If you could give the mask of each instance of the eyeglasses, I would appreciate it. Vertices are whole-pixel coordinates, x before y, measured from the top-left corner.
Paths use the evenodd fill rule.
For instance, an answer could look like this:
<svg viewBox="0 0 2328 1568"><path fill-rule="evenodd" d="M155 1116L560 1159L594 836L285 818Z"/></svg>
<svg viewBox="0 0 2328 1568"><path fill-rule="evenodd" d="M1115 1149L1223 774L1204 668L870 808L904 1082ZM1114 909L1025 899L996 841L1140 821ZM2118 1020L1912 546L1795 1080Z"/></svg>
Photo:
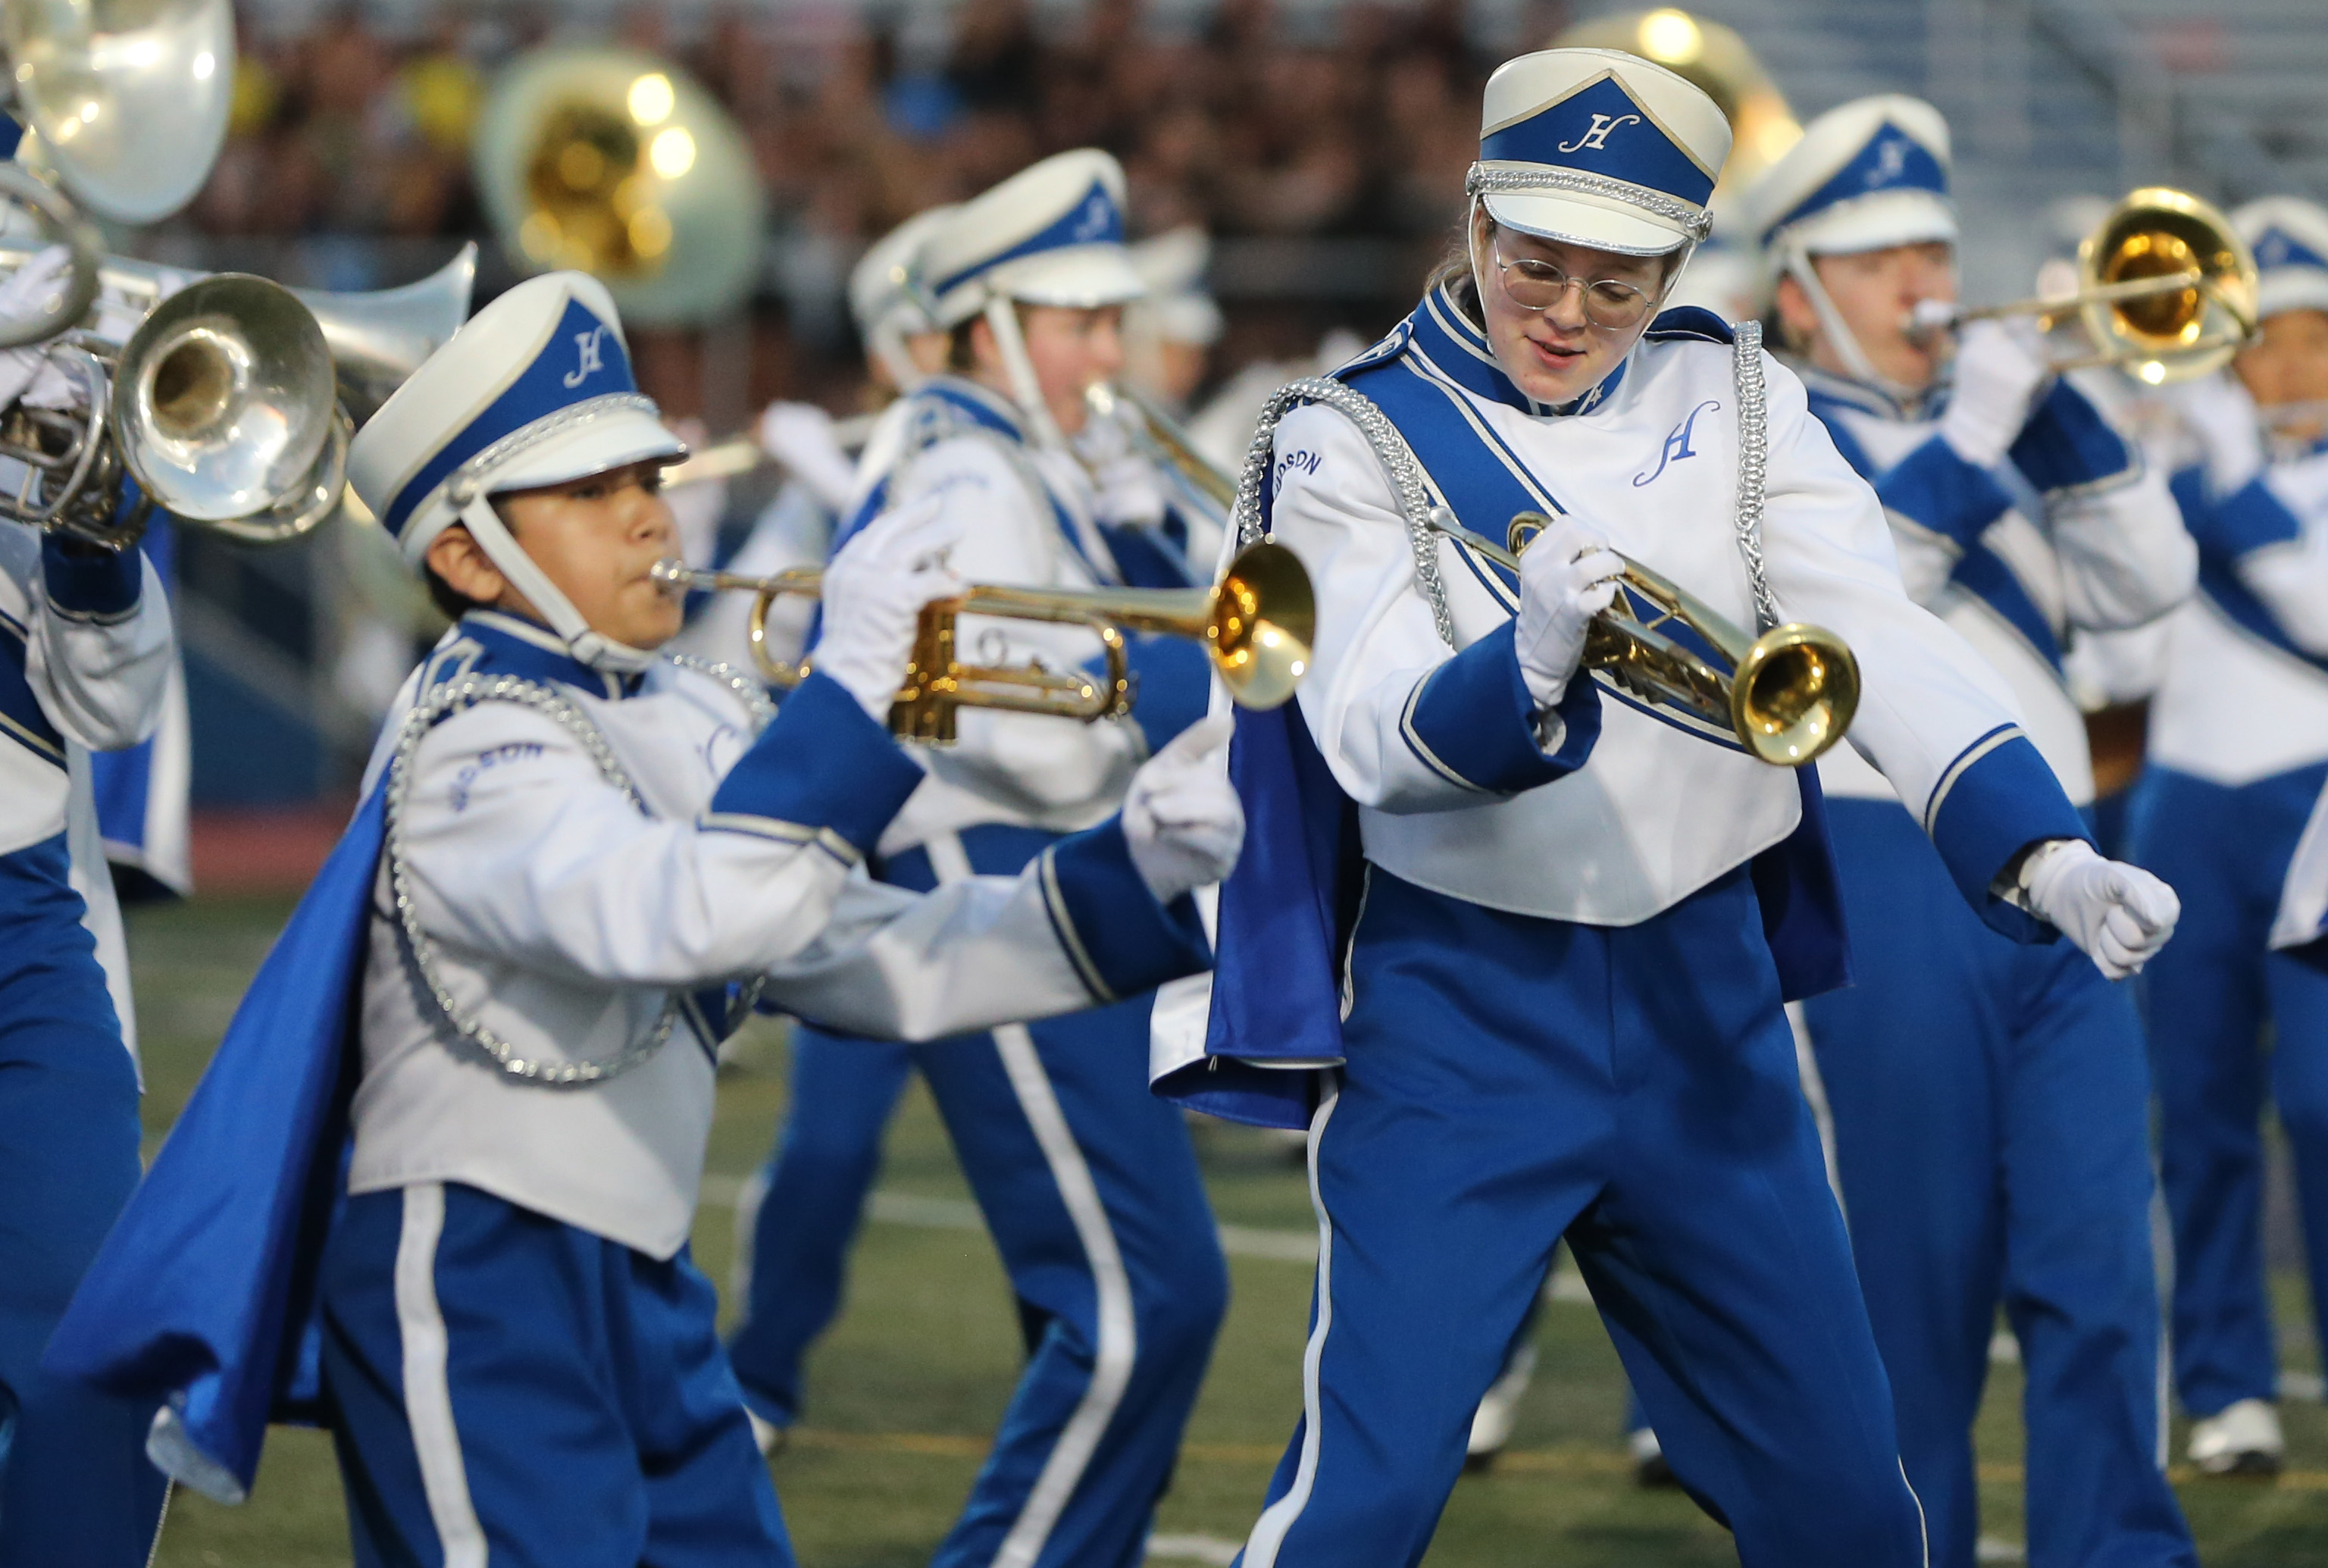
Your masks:
<svg viewBox="0 0 2328 1568"><path fill-rule="evenodd" d="M1581 290L1584 314L1591 324L1608 330L1634 326L1647 314L1653 302L1651 296L1635 286L1613 278L1585 280L1572 277L1548 262L1531 258L1507 262L1491 249L1491 260L1501 277L1503 289L1515 304L1530 312L1542 313L1560 303L1572 286Z"/></svg>

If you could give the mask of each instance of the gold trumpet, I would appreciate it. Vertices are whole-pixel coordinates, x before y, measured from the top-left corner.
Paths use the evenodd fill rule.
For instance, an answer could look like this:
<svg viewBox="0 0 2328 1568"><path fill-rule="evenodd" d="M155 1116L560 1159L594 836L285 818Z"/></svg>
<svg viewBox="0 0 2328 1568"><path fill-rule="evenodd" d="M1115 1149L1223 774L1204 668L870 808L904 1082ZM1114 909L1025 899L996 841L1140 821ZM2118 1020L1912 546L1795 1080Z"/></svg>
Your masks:
<svg viewBox="0 0 2328 1568"><path fill-rule="evenodd" d="M1123 423L1138 447L1175 480L1193 502L1218 521L1225 521L1235 502L1236 480L1197 451L1185 432L1151 399L1132 387L1101 381L1085 388L1086 405L1097 417Z"/></svg>
<svg viewBox="0 0 2328 1568"><path fill-rule="evenodd" d="M1862 687L1856 658L1840 636L1815 625L1789 622L1753 638L1679 586L1621 554L1625 564L1618 602L1594 617L1587 632L1582 668L1607 671L1610 681L1647 702L1674 708L1732 733L1752 756L1774 765L1801 767L1841 740L1855 714ZM1551 521L1541 513L1523 511L1511 520L1505 549L1446 522L1434 525L1484 558L1516 573L1522 550ZM1730 665L1723 671L1666 631L1686 629Z"/></svg>
<svg viewBox="0 0 2328 1568"><path fill-rule="evenodd" d="M2056 371L2116 365L2148 386L2209 374L2228 361L2257 329L2258 274L2250 249L2219 210L2195 195L2163 186L2136 189L2116 205L2080 244L2077 265L2079 286L2074 294L1969 309L1928 301L1911 318L1911 331L1928 334L1975 320L2031 315L2044 333L2074 316L2088 351L2050 361Z"/></svg>
<svg viewBox="0 0 2328 1568"><path fill-rule="evenodd" d="M1130 713L1136 695L1125 652L1126 630L1197 639L1237 705L1260 710L1278 707L1291 697L1309 667L1316 618L1310 577L1291 550L1263 540L1237 554L1215 587L1183 589L1048 589L983 585L924 606L906 677L889 712L889 728L899 737L943 746L955 740L958 709L967 707L1059 717L1087 723ZM1083 625L1098 636L1105 674L1053 671L1036 663L1004 666L963 665L957 658L956 620L964 614L1038 623ZM819 597L822 575L819 568L796 568L765 577L692 568L667 559L653 568L653 580L669 589L734 590L756 595L748 626L754 661L772 685L792 687L805 676L809 662L787 663L768 652L765 619L779 596Z"/></svg>

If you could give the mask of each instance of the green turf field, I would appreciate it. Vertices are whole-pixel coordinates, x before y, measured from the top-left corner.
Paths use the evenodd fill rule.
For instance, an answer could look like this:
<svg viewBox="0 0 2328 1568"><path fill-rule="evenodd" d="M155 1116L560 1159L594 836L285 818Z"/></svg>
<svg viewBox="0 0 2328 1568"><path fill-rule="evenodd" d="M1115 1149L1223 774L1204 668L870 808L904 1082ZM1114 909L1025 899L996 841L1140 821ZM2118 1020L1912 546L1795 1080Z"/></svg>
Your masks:
<svg viewBox="0 0 2328 1568"><path fill-rule="evenodd" d="M958 1225L966 1193L928 1100L915 1094L893 1129L882 1203L858 1251L849 1311L812 1363L808 1421L774 1470L803 1559L812 1568L908 1568L925 1563L963 1496L1017 1372L1017 1331L1003 1279L983 1235ZM1429 1561L1437 1568L1557 1564L1563 1568L1647 1568L1735 1563L1725 1535L1676 1493L1637 1490L1618 1437L1624 1391L1614 1355L1588 1306L1556 1301L1542 1320L1542 1363L1513 1450L1495 1472L1459 1487ZM1310 1284L1306 1267L1274 1256L1233 1256L1234 1303L1172 1491L1159 1512L1158 1562L1222 1562L1256 1515L1270 1470L1299 1411L1298 1364ZM287 906L282 903L212 901L135 912L131 926L148 1078L147 1131L157 1139L176 1113ZM251 1502L230 1510L181 1492L174 1500L156 1562L164 1568L315 1568L349 1563L337 1482L326 1443L312 1432L277 1432ZM2185 1480L2181 1489L2210 1568L2328 1564L2328 1412L2306 1404L2286 1409L2292 1470L2277 1483ZM1257 1230L1256 1252L1307 1230L1310 1217L1301 1174L1251 1133L1211 1125L1199 1139L1221 1220ZM725 1079L709 1159L711 1197L725 1199L763 1155L784 1103L783 1038L772 1028L747 1038ZM1999 1366L1980 1428L1986 1532L2002 1544L2021 1540L2017 1372ZM696 1257L715 1279L725 1280L733 1250L729 1209L708 1206L696 1228ZM2300 1288L2283 1281L2286 1321L2299 1322ZM2289 1363L2314 1366L2308 1343Z"/></svg>

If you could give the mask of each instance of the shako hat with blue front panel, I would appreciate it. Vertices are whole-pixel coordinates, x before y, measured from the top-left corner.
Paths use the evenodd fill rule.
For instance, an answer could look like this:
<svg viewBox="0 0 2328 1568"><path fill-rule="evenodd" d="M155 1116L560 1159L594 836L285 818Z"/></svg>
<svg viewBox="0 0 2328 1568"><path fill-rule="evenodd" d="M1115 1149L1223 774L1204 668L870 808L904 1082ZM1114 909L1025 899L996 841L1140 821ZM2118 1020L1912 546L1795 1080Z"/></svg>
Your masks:
<svg viewBox="0 0 2328 1568"><path fill-rule="evenodd" d="M1496 223L1533 235L1628 255L1663 255L1703 240L1711 228L1706 205L1732 144L1730 124L1712 98L1673 71L1617 50L1571 48L1538 52L1508 61L1493 73L1484 93L1479 155L1467 179L1467 192L1482 202Z"/></svg>
<svg viewBox="0 0 2328 1568"><path fill-rule="evenodd" d="M662 423L655 404L638 390L613 300L603 285L586 274L568 270L519 283L483 308L417 370L365 425L350 446L347 478L362 502L397 540L407 560L418 561L438 531L457 520L472 498L565 482L645 460L682 458L687 448Z"/></svg>
<svg viewBox="0 0 2328 1568"><path fill-rule="evenodd" d="M2297 197L2268 197L2246 203L2230 214L2231 225L2249 245L2259 270L2258 318L2298 309L2328 310L2328 209Z"/></svg>
<svg viewBox="0 0 2328 1568"><path fill-rule="evenodd" d="M938 324L948 328L972 317L996 298L1059 306L1091 307L1126 303L1145 291L1124 246L1125 176L1115 158L1102 150L1084 148L1056 155L1027 168L960 207L933 232L922 254L923 282L936 305Z"/></svg>
<svg viewBox="0 0 2328 1568"><path fill-rule="evenodd" d="M1933 106L1905 95L1885 94L1849 101L1812 120L1798 141L1746 193L1752 238L1771 254L1788 247L1807 254L1844 254L1929 241L1955 241L1958 228L1949 195L1950 140L1946 120Z"/></svg>

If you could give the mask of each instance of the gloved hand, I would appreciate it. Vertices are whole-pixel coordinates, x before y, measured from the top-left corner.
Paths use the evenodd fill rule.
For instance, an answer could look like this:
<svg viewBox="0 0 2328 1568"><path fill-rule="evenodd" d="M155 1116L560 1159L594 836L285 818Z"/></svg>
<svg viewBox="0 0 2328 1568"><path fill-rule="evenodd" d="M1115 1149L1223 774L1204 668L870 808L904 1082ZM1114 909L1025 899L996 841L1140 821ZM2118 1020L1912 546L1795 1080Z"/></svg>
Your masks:
<svg viewBox="0 0 2328 1568"><path fill-rule="evenodd" d="M2199 446L2205 467L2206 488L2211 496L2220 500L2245 487L2262 469L2265 458L2263 436L2257 407L2242 382L2226 371L2171 385L2164 392L2167 402Z"/></svg>
<svg viewBox="0 0 2328 1568"><path fill-rule="evenodd" d="M1144 883L1159 903L1169 904L1186 892L1225 879L1237 863L1245 826L1241 802L1226 774L1226 750L1233 729L1232 718L1222 713L1184 729L1135 773L1120 813L1131 857Z"/></svg>
<svg viewBox="0 0 2328 1568"><path fill-rule="evenodd" d="M944 514L933 496L876 517L838 553L825 569L822 584L823 633L812 653L812 668L842 684L877 720L885 720L904 678L921 609L929 602L962 594L964 586L944 559L961 536L960 516Z"/></svg>
<svg viewBox="0 0 2328 1568"><path fill-rule="evenodd" d="M854 491L855 467L833 434L835 421L824 409L809 404L779 401L770 405L762 415L756 432L758 444L767 455L808 487L828 512L840 512L846 507Z"/></svg>
<svg viewBox="0 0 2328 1568"><path fill-rule="evenodd" d="M44 248L0 284L0 320L15 320L39 313L48 303L63 296L70 266L70 249L57 243ZM44 346L34 344L0 351L0 411L17 402L49 362ZM51 379L79 384L53 371Z"/></svg>
<svg viewBox="0 0 2328 1568"><path fill-rule="evenodd" d="M1127 427L1117 419L1094 416L1073 441L1077 455L1091 476L1094 488L1094 517L1106 525L1154 527L1163 522L1170 500L1163 476L1136 446Z"/></svg>
<svg viewBox="0 0 2328 1568"><path fill-rule="evenodd" d="M1521 601L1516 618L1516 653L1525 683L1541 713L1557 706L1579 665L1591 617L1611 606L1618 590L1614 578L1623 570L1623 561L1598 534L1572 517L1562 516L1527 544L1521 556Z"/></svg>
<svg viewBox="0 0 2328 1568"><path fill-rule="evenodd" d="M1980 320L1966 324L1959 333L1954 361L1954 382L1947 410L1940 421L1940 433L1954 451L1968 464L1987 470L2002 460L2027 421L2034 400L2054 374L2044 361L2042 343L2030 323Z"/></svg>
<svg viewBox="0 0 2328 1568"><path fill-rule="evenodd" d="M2167 943L2180 915L2179 899L2170 886L2137 867L2107 859L2083 840L2055 840L2038 847L2026 857L2017 875L2026 908L2057 927L2095 962L2105 977L2115 981L2134 974Z"/></svg>

